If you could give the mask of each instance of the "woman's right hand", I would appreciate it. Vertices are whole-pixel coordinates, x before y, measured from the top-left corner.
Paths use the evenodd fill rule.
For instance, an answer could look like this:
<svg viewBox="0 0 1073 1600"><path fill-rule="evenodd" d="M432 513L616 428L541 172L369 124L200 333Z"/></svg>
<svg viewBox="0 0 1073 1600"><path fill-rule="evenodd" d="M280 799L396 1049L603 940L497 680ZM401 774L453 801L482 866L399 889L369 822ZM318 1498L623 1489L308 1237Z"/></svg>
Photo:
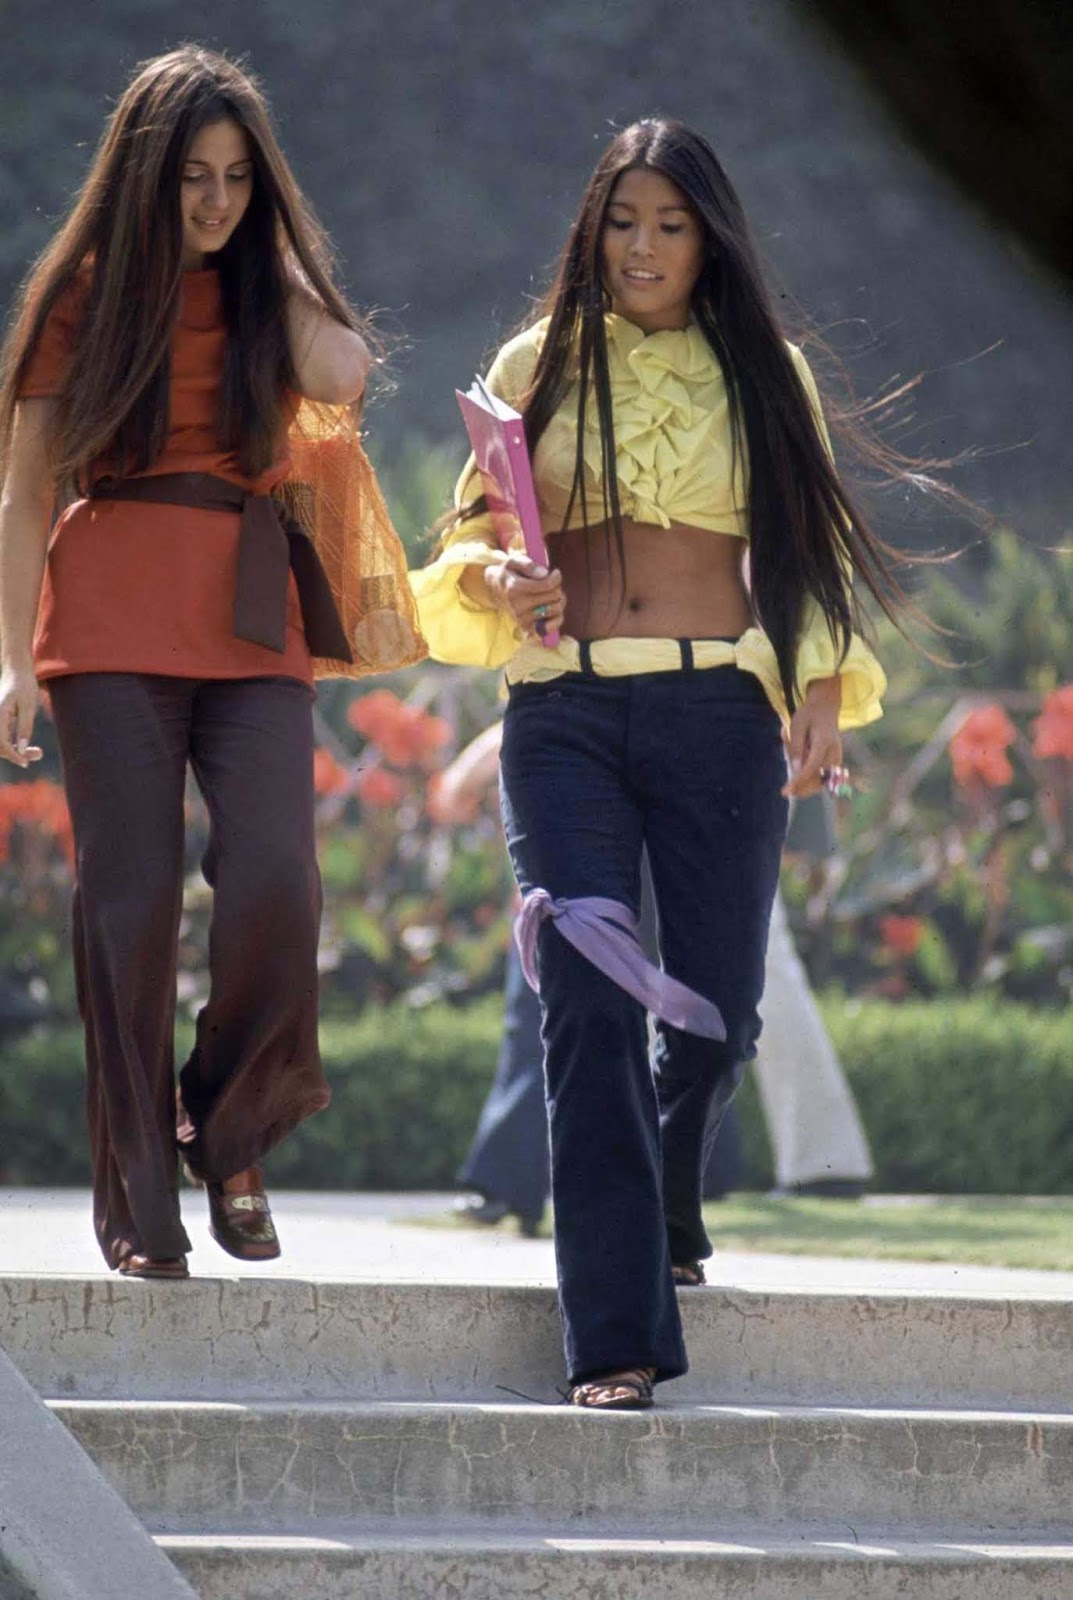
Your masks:
<svg viewBox="0 0 1073 1600"><path fill-rule="evenodd" d="M0 675L0 756L20 767L25 768L42 758L43 750L29 743L40 693L31 664L24 667L5 667Z"/></svg>
<svg viewBox="0 0 1073 1600"><path fill-rule="evenodd" d="M526 636L536 639L551 631L561 631L565 615L566 603L561 574L557 569L549 570L525 555L517 554L482 569L485 586L494 605L512 616L516 624Z"/></svg>

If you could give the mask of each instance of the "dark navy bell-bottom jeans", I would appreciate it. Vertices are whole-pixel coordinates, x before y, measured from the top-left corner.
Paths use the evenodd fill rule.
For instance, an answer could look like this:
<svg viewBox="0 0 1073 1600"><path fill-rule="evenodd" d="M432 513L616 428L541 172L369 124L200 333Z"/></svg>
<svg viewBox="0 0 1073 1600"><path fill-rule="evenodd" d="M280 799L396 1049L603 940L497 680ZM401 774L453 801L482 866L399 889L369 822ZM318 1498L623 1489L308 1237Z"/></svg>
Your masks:
<svg viewBox="0 0 1073 1600"><path fill-rule="evenodd" d="M544 888L555 900L600 895L639 909L641 854L649 851L663 969L719 1006L728 1033L724 1044L659 1024L653 1064L649 1063L643 1006L581 956L547 920L538 941L557 1262L567 1370L572 1382L626 1367L652 1366L661 1380L681 1375L687 1366L671 1268L712 1254L701 1216L701 1176L720 1116L756 1049L767 934L786 823L785 764L778 720L756 679L730 666L605 678L580 673L511 688L501 755L501 799L507 840L520 889Z"/></svg>

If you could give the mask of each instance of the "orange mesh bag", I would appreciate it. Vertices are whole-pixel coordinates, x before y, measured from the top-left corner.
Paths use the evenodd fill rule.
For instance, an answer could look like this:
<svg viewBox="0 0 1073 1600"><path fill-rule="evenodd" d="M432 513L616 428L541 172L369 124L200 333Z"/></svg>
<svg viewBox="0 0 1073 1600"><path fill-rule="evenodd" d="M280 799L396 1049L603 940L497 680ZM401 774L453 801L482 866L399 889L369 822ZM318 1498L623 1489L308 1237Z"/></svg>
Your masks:
<svg viewBox="0 0 1073 1600"><path fill-rule="evenodd" d="M314 658L314 677L346 676L355 678L402 668L424 659L429 651L419 629L416 607L408 580L406 556L394 529L372 467L362 447L356 418L351 408L302 400L289 435L291 466L288 476L275 492L309 534L329 582L343 628L355 657L352 662Z"/></svg>

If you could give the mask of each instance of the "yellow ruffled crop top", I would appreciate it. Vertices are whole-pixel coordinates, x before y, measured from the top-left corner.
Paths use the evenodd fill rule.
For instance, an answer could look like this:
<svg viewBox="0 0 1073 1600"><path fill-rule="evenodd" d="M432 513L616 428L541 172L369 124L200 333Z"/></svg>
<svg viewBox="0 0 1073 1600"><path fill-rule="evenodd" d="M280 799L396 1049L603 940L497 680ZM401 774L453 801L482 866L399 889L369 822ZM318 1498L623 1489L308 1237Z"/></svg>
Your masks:
<svg viewBox="0 0 1073 1600"><path fill-rule="evenodd" d="M734 460L727 389L720 363L698 326L647 334L622 316L609 312L606 323L620 505L624 517L666 528L676 523L748 538L748 462ZM477 606L458 586L464 568L498 561L501 554L489 515L464 520L451 531L435 561L410 575L424 635L434 659L456 664L506 667L507 682L547 680L578 667L577 642L565 636L555 650L525 640L505 612ZM841 727L857 727L878 719L887 679L874 655L856 634L842 664L820 609L814 605L806 618L797 658L797 688L802 697L811 681L839 673L842 681ZM533 475L545 534L561 531L573 481L576 451L577 393L571 388L545 430L534 454ZM763 630L753 627L734 643L708 642L704 664L731 662L757 676L782 719L788 718L774 651ZM521 333L501 348L486 379L490 390L517 406L529 387L547 325L546 319ZM669 641L630 637L604 641L593 657L594 670L609 675L658 670L679 660ZM583 443L584 481L590 522L602 521L601 452L596 405L591 406ZM830 445L813 376L800 349L788 345L825 444ZM454 504L459 508L480 496L480 480L471 454L457 483ZM584 525L579 493L565 527Z"/></svg>

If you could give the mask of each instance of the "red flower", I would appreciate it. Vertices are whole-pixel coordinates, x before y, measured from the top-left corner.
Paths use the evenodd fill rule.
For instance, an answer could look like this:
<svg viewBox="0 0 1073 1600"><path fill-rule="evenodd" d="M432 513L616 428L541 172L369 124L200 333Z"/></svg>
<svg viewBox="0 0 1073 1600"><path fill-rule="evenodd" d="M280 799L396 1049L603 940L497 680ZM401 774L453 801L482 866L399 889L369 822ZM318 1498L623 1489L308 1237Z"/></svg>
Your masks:
<svg viewBox="0 0 1073 1600"><path fill-rule="evenodd" d="M393 722L401 702L390 690L378 689L362 696L351 703L347 711L347 719L351 726L367 738L377 742L382 732Z"/></svg>
<svg viewBox="0 0 1073 1600"><path fill-rule="evenodd" d="M1033 724L1035 737L1033 747L1035 755L1040 758L1058 758L1073 762L1073 684L1051 692L1044 698L1041 716Z"/></svg>
<svg viewBox="0 0 1073 1600"><path fill-rule="evenodd" d="M925 933L925 920L917 916L889 914L880 919L879 930L883 943L890 952L902 959L907 959L914 955L919 948Z"/></svg>
<svg viewBox="0 0 1073 1600"><path fill-rule="evenodd" d="M328 750L318 747L314 752L314 788L317 795L331 795L345 793L352 787L352 781L348 770L340 764Z"/></svg>
<svg viewBox="0 0 1073 1600"><path fill-rule="evenodd" d="M61 787L47 779L28 782L4 784L0 788L0 861L8 859L11 836L16 825L35 829L59 843L70 863L74 861L73 833L66 798Z"/></svg>
<svg viewBox="0 0 1073 1600"><path fill-rule="evenodd" d="M450 728L445 720L405 703L389 690L375 690L354 701L346 714L351 726L379 748L391 763L400 767L426 764L450 739Z"/></svg>
<svg viewBox="0 0 1073 1600"><path fill-rule="evenodd" d="M358 773L355 782L356 789L363 803L374 808L389 808L398 805L404 794L404 785L397 776L380 767L365 768Z"/></svg>
<svg viewBox="0 0 1073 1600"><path fill-rule="evenodd" d="M989 787L999 787L1009 783L1013 776L1013 769L1005 753L1007 748L1016 738L1016 729L1002 708L996 703L971 711L950 741L950 753L956 782L965 788L979 782Z"/></svg>

